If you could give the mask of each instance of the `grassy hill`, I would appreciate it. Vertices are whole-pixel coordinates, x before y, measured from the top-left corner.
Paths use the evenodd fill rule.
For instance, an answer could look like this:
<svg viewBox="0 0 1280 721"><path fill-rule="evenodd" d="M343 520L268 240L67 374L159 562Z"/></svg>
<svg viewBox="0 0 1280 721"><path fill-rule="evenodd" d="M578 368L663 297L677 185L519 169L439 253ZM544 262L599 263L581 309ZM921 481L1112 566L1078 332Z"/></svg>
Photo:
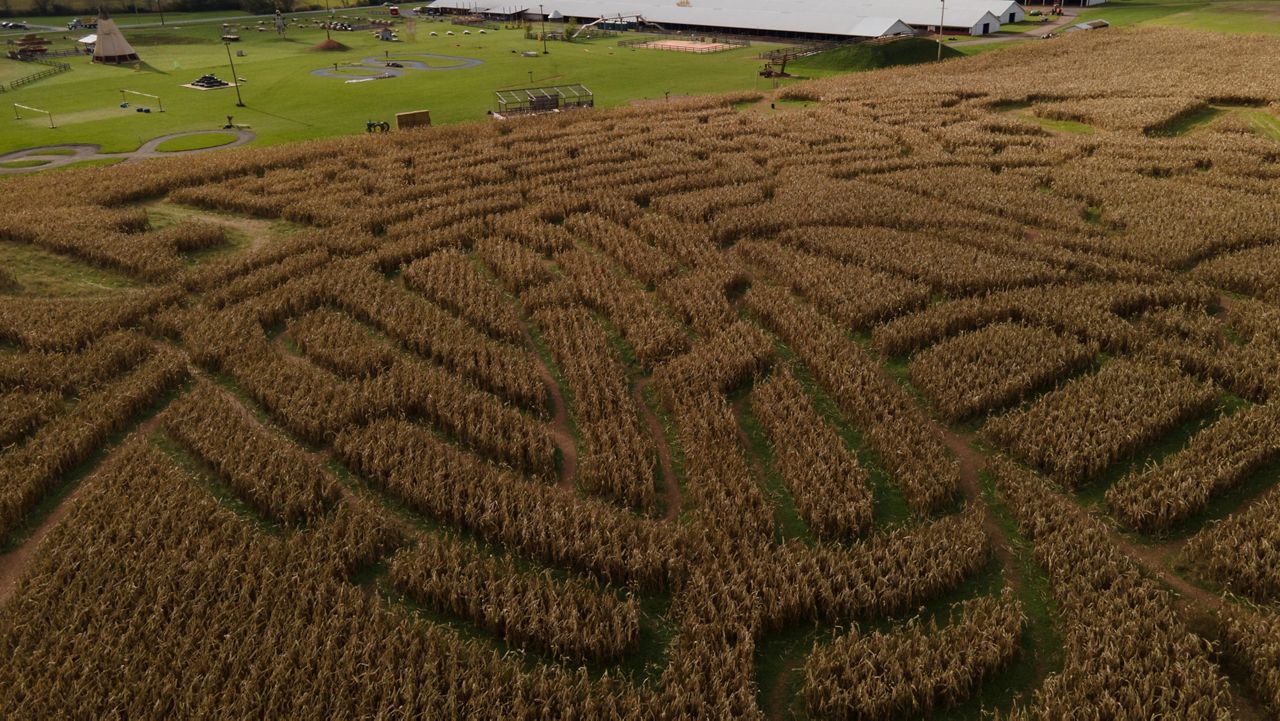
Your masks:
<svg viewBox="0 0 1280 721"><path fill-rule="evenodd" d="M885 44L871 44L861 43L844 46L795 61L792 66L800 69L838 72L861 71L904 65L917 64L936 60L938 47L936 41L924 38L910 38ZM943 47L943 58L959 57L963 54L954 48Z"/></svg>

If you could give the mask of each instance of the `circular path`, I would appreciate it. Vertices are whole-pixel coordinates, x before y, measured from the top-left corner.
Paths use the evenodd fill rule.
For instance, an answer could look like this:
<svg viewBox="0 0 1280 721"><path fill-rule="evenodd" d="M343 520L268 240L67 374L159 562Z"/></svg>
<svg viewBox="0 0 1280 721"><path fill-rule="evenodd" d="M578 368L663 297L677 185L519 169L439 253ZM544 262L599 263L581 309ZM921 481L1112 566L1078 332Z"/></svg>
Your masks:
<svg viewBox="0 0 1280 721"><path fill-rule="evenodd" d="M135 151L120 153L101 153L99 145L81 144L54 145L25 149L0 155L0 163L23 160L41 160L47 162L33 167L13 168L0 167L0 174L18 174L35 172L93 160L120 159L125 163L147 158L177 156L235 147L252 141L257 136L250 131L242 129L217 129L213 130L190 131L163 135L146 142ZM181 151L158 151L158 146L171 139L203 134L222 133L236 136L232 142L212 147Z"/></svg>
<svg viewBox="0 0 1280 721"><path fill-rule="evenodd" d="M345 65L337 68L327 67L314 70L310 73L315 76L339 78L346 80L389 76L396 77L402 76L405 70L430 71L454 71L476 67L483 64L481 60L465 57L423 53L405 53L382 58L374 57L363 58L358 65ZM387 67L388 62L398 62L402 67ZM428 61L445 61L434 63Z"/></svg>

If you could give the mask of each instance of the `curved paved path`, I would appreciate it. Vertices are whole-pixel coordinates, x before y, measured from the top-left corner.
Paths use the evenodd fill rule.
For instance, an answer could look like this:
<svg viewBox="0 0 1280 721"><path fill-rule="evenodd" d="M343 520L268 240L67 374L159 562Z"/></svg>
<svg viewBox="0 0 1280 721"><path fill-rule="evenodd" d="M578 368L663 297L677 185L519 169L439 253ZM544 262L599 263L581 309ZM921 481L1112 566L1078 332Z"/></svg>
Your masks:
<svg viewBox="0 0 1280 721"><path fill-rule="evenodd" d="M364 57L359 64L341 66L337 68L326 67L311 71L312 75L323 77L332 77L348 80L388 77L401 77L405 70L432 71L450 71L466 69L482 65L483 61L472 58L426 53L404 53L381 58L375 57ZM412 58L423 58L452 63L447 65L433 65L422 60L415 60ZM387 62L398 62L401 68L387 67Z"/></svg>
<svg viewBox="0 0 1280 721"><path fill-rule="evenodd" d="M168 157L230 148L245 144L257 138L253 132L242 129L227 130L217 129L213 130L188 131L163 135L146 142L136 150L122 153L102 153L98 144L70 144L46 146L25 149L0 155L0 163L21 160L45 160L45 164L24 168L10 168L0 167L0 174L16 174L37 172L87 161L107 159L120 159L125 162L157 157ZM222 133L236 136L232 142L212 147L191 150L166 152L158 150L158 146L171 139L213 133ZM52 154L57 151L70 151L70 154Z"/></svg>

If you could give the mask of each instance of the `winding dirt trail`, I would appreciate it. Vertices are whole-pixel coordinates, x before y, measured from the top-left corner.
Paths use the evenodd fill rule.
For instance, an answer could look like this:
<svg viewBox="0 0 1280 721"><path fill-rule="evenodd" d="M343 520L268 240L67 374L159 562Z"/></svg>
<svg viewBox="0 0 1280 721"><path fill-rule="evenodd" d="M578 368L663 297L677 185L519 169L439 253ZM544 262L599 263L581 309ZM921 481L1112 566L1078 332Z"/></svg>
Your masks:
<svg viewBox="0 0 1280 721"><path fill-rule="evenodd" d="M638 380L633 386L632 395L637 405L654 441L659 463L660 479L663 485L666 505L664 518L672 522L678 518L683 506L683 494L673 470L671 455L663 426L655 413L645 400L644 394L653 381L652 376Z"/></svg>
<svg viewBox="0 0 1280 721"><path fill-rule="evenodd" d="M1173 590L1172 604L1189 627L1200 628L1228 603L1219 595L1196 586L1173 571L1169 564L1185 544L1185 539L1157 545L1145 546L1131 542L1103 518L1095 517L1107 530L1110 542L1145 572ZM996 520L988 504L983 501L977 475L985 463L983 454L974 450L965 436L943 429L943 440L960 461L960 489L967 500L980 503L984 510L984 528L993 542L993 549L1006 573L1009 584L1016 588L1021 586L1022 580L1007 536ZM1261 721L1269 717L1252 698L1242 693L1234 679L1230 686L1232 710L1236 718L1246 721Z"/></svg>
<svg viewBox="0 0 1280 721"><path fill-rule="evenodd" d="M742 452L746 455L750 462L751 469L762 494L767 500L769 496L768 487L768 477L759 454L753 452L753 444L751 439L742 424L742 419L749 396L745 395L734 402L732 407L735 420L735 430Z"/></svg>
<svg viewBox="0 0 1280 721"><path fill-rule="evenodd" d="M537 372L552 399L553 413L548 425L553 440L561 454L560 472L557 482L558 487L571 491L575 488L577 462L578 456L576 444L568 420L567 406L562 393L553 375L537 350L527 321L521 321L520 327L528 349L532 350L536 361Z"/></svg>
<svg viewBox="0 0 1280 721"><path fill-rule="evenodd" d="M0 607L5 604L16 590L19 582L49 533L70 513L84 493L85 488L97 480L102 468L108 468L135 437L149 437L159 424L160 411L142 422L102 459L93 473L78 482L68 495L34 528L29 537L22 545L10 552L0 556Z"/></svg>
<svg viewBox="0 0 1280 721"><path fill-rule="evenodd" d="M979 473L985 464L985 457L971 447L971 439L941 427L942 440L953 453L959 462L959 489L967 502L979 505L983 511L983 527L991 541L993 552L999 560L1007 581L1015 591L1021 590L1023 582L1008 536L998 522L989 505L984 501L979 480Z"/></svg>

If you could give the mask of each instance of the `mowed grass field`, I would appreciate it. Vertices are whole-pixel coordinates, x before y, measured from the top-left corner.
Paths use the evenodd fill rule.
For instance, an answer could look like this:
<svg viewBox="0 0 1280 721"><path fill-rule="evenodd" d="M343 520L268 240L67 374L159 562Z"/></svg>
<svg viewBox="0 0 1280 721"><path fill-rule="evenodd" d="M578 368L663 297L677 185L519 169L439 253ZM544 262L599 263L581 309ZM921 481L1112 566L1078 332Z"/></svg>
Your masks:
<svg viewBox="0 0 1280 721"><path fill-rule="evenodd" d="M283 39L271 31L257 33L249 20L230 50L246 53L235 60L237 75L245 80L240 89L246 108L237 108L235 89L199 91L181 87L208 72L230 80L226 47L219 41L220 25L171 23L167 28L123 29L143 60L139 68L95 65L86 56L62 58L73 70L0 95L2 104L18 103L52 111L57 128L50 129L44 115L15 120L9 106L0 128L0 153L33 147L69 143L100 143L104 152L130 152L147 140L169 133L220 128L232 114L235 123L250 125L259 145L362 132L368 120L394 121L394 113L429 108L436 124L481 119L493 108L495 89L581 82L594 92L597 106L614 106L634 100L772 87L756 75L763 62L756 56L770 44L706 55L619 48L615 39L549 44L550 54L524 57L521 52L542 49L519 30L489 30L486 35L462 35L463 27L420 19L412 37L401 23L396 29L402 42L382 42L366 31L332 33L334 38L352 49L344 52L316 52L312 47L326 38L323 29L292 27ZM366 58L384 58L384 53L438 67L457 63L413 55L433 54L480 60L480 66L450 70L403 70L403 77L355 83L311 74L313 70L359 64ZM121 88L161 96L165 112L158 114L156 102L131 96L130 100L152 107L150 115L121 107ZM1 77L30 74L39 67L0 60ZM42 34L67 47L85 31Z"/></svg>
<svg viewBox="0 0 1280 721"><path fill-rule="evenodd" d="M1117 26L1144 24L1233 33L1280 33L1280 2L1261 0L1115 0L1105 5L1086 10L1080 16L1081 20L1103 18Z"/></svg>

